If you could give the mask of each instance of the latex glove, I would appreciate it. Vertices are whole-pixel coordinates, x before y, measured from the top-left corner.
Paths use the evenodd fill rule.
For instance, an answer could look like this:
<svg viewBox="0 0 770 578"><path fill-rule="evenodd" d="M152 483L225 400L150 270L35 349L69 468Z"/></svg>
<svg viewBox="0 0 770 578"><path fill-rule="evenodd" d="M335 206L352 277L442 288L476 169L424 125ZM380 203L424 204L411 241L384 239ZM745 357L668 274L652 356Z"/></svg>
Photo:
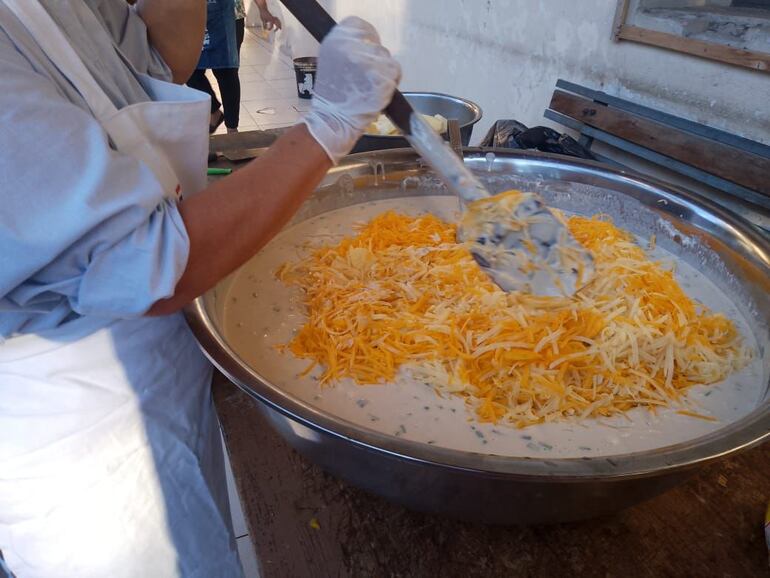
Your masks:
<svg viewBox="0 0 770 578"><path fill-rule="evenodd" d="M379 35L372 25L357 17L348 17L336 26L323 41L320 48L314 93L310 110L303 120L312 135L324 149L334 164L349 153L368 125L377 119L380 113L390 102L401 75L400 66L380 43Z"/></svg>

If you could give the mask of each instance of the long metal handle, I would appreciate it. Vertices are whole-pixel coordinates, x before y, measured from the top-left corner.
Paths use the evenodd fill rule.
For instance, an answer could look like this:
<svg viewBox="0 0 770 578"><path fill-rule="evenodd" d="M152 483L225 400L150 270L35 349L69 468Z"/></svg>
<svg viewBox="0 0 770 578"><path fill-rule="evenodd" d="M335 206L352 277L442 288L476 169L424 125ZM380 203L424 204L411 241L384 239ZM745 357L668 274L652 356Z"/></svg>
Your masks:
<svg viewBox="0 0 770 578"><path fill-rule="evenodd" d="M308 31L320 43L336 24L335 20L327 12L316 0L281 0L282 3ZM386 108L384 112L397 127L407 136L412 134L410 118L414 111L412 107L401 92L397 90L394 94L392 101Z"/></svg>

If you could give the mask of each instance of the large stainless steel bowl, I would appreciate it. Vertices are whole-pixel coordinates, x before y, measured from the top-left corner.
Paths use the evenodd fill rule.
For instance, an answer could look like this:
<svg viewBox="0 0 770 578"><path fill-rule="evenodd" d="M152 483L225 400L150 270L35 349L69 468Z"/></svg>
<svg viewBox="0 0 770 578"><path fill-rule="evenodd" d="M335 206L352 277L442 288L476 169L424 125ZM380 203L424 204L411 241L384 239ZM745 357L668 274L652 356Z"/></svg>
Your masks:
<svg viewBox="0 0 770 578"><path fill-rule="evenodd" d="M572 459L513 458L452 450L386 435L342 420L288 394L260 376L260 368L246 365L227 343L221 327L223 301L232 280L226 280L187 309L189 323L208 357L234 382L254 398L275 428L294 448L330 472L358 486L415 509L492 523L536 523L574 520L613 512L659 494L693 473L697 467L766 440L770 429L770 401L765 384L763 399L749 415L704 437L651 451L594 458ZM770 244L752 226L701 197L593 163L524 152L467 150L466 161L494 191L517 187L539 190L553 206L586 214L605 212L625 228L642 235L656 234L658 243L682 259L692 262L732 298L750 323L763 360L763 384L767 383L768 370L765 352L770 336ZM396 150L353 156L333 170L295 217L294 222L340 207L376 199L447 193L410 150Z"/></svg>
<svg viewBox="0 0 770 578"><path fill-rule="evenodd" d="M469 146L474 126L481 120L483 114L481 109L477 104L466 99L439 93L425 92L405 92L404 95L416 112L431 116L439 114L448 119L457 119L460 129L462 145ZM354 148L353 153L409 147L409 143L402 136L390 135L376 135L366 134L359 139Z"/></svg>

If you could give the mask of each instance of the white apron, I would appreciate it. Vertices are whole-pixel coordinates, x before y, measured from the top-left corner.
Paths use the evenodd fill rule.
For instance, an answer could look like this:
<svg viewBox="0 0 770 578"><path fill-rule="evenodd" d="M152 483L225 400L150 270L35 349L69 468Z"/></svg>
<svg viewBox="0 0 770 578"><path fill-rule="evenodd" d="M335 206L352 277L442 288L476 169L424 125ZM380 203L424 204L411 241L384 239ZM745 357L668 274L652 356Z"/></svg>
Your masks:
<svg viewBox="0 0 770 578"><path fill-rule="evenodd" d="M0 345L0 546L8 566L19 577L236 577L242 575L230 525L221 446L209 389L211 368L201 354L180 314L166 317L108 321L85 317L43 334L14 337ZM208 139L209 97L197 91L138 75L153 102L139 103L117 110L93 78L52 19L36 0L4 0L52 61L80 93L118 150L143 161L151 168L169 195L193 194L205 186Z"/></svg>

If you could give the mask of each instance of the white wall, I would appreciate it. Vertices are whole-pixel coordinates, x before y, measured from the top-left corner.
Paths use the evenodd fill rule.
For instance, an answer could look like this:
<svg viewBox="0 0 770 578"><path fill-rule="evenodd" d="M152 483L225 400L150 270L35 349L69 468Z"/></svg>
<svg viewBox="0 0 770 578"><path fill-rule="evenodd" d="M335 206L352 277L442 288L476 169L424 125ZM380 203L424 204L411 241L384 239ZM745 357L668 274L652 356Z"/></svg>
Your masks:
<svg viewBox="0 0 770 578"><path fill-rule="evenodd" d="M336 19L355 13L377 25L384 42L398 58L404 68L403 89L446 92L475 100L484 110L485 118L473 136L477 142L497 118L515 118L529 125L548 124L542 116L559 77L770 144L770 75L627 42L615 44L610 39L616 0L325 0L325 4ZM300 40L299 25L284 13L290 40L297 56L312 51L312 43Z"/></svg>

